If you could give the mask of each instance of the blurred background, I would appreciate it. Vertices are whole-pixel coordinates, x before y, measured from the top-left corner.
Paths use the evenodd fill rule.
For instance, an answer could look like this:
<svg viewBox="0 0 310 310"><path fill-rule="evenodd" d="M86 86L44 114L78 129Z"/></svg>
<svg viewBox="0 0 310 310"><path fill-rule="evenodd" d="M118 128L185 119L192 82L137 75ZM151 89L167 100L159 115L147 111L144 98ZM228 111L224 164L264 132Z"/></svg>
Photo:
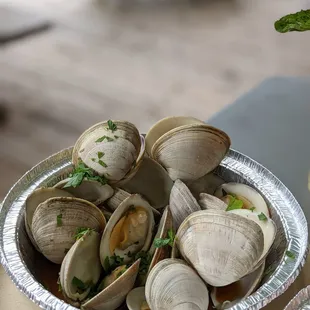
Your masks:
<svg viewBox="0 0 310 310"><path fill-rule="evenodd" d="M0 45L0 167L2 175L0 186L0 200L20 176L39 161L63 148L73 145L78 136L87 128L98 121L109 119L125 119L135 123L141 132L146 132L153 122L170 115L190 115L205 120L268 77L273 76L305 76L310 74L310 32L279 34L274 29L274 21L286 14L310 7L308 1L276 0L206 0L195 1L184 0L0 0L0 31L2 38ZM12 39L17 20L19 32L28 27L33 22L41 25L44 32ZM4 39L10 30L10 40Z"/></svg>

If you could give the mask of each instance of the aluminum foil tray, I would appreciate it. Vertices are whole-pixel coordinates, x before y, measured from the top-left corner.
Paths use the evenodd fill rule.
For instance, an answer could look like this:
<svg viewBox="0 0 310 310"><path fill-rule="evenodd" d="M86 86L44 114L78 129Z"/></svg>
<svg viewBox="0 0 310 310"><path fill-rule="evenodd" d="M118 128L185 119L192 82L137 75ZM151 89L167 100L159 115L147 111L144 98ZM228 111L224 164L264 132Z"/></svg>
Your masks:
<svg viewBox="0 0 310 310"><path fill-rule="evenodd" d="M310 286L307 286L307 287L299 291L296 295L289 303L285 308L284 310L310 310Z"/></svg>
<svg viewBox="0 0 310 310"><path fill-rule="evenodd" d="M205 184L199 182L199 189L192 183L191 189L195 196L203 190L210 191L221 183L231 181L248 184L260 192L265 199L270 209L272 217L278 228L277 236L266 262L265 276L258 290L247 298L230 309L236 310L251 309L260 309L284 292L296 278L305 262L308 249L308 231L306 219L300 206L289 190L269 171L253 160L231 149L229 153L212 175L205 176ZM17 287L29 298L44 309L56 310L70 310L77 309L50 293L44 286L42 275L53 269L45 266L44 271L40 269L42 258L40 254L35 251L26 233L24 223L24 216L25 200L32 191L41 186L50 186L67 176L72 169L71 158L72 147L61 151L43 161L29 171L14 185L5 198L0 213L0 250L1 262L5 270ZM285 255L287 249L295 254L295 259L290 258Z"/></svg>

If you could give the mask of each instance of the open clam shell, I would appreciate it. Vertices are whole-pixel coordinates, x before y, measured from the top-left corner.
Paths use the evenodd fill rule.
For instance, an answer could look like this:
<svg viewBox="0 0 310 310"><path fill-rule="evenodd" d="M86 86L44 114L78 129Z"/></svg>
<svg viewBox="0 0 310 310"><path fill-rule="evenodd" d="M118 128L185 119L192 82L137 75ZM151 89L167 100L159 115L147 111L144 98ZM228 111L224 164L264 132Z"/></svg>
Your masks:
<svg viewBox="0 0 310 310"><path fill-rule="evenodd" d="M220 199L212 195L207 194L205 193L201 193L199 196L199 204L201 207L201 209L205 210L212 209L225 211L227 208L227 204Z"/></svg>
<svg viewBox="0 0 310 310"><path fill-rule="evenodd" d="M151 156L165 168L172 180L180 179L185 182L187 182L198 179L210 172L219 165L227 153L231 143L227 134L218 129L205 124L194 124L183 126L173 129L162 136L156 141L152 148L152 152Z"/></svg>
<svg viewBox="0 0 310 310"><path fill-rule="evenodd" d="M146 275L140 275L138 278L139 285L145 285L146 280L150 272L155 265L160 261L166 258L169 258L170 256L171 251L171 247L168 245L162 247L156 248L154 244L154 243L157 238L164 239L168 237L168 232L169 230L173 231L173 225L171 212L169 206L167 206L164 211L162 216L156 233L148 253L152 259L149 265Z"/></svg>
<svg viewBox="0 0 310 310"><path fill-rule="evenodd" d="M31 193L26 200L25 209L25 227L28 235L32 243L39 252L40 252L40 250L35 241L32 232L32 222L33 216L39 204L45 201L50 198L57 197L73 197L74 195L60 189L48 188L38 188Z"/></svg>
<svg viewBox="0 0 310 310"><path fill-rule="evenodd" d="M173 223L175 230L177 230L186 217L194 212L201 210L200 206L186 185L180 180L176 180L171 190L169 203L171 212L172 213Z"/></svg>
<svg viewBox="0 0 310 310"><path fill-rule="evenodd" d="M223 198L227 195L232 194L236 196L236 198L242 200L244 204L243 208L249 209L254 208L255 212L263 213L270 218L269 210L265 201L261 195L257 191L251 187L245 184L231 182L231 183L222 184L215 192L215 196L219 198Z"/></svg>
<svg viewBox="0 0 310 310"><path fill-rule="evenodd" d="M69 179L64 179L56 184L53 188L58 188L70 193L75 197L83 199L98 205L105 201L113 195L114 191L110 185L106 184L104 185L99 182L92 180L88 180L84 179L79 186L75 187L71 186L69 187L65 187Z"/></svg>
<svg viewBox="0 0 310 310"><path fill-rule="evenodd" d="M108 120L94 125L85 131L78 139L74 147L72 157L72 161L76 166L80 160L87 166L93 169L98 175L103 176L112 181L120 181L132 169L133 169L139 156L141 147L141 139L137 128L131 123L124 121L113 121L113 123L117 129L111 131Z"/></svg>
<svg viewBox="0 0 310 310"><path fill-rule="evenodd" d="M146 299L148 304L152 310L170 310L183 309L208 310L209 300L209 295L207 287L194 270L183 261L178 259L165 259L158 263L151 271L147 279L145 290Z"/></svg>
<svg viewBox="0 0 310 310"><path fill-rule="evenodd" d="M195 213L187 217L179 228L176 237L176 244L183 258L193 266L205 282L215 287L225 286L237 281L252 271L261 258L264 248L264 236L262 230L258 224L253 221L235 214L218 210L203 210ZM202 261L201 257L205 258Z"/></svg>
<svg viewBox="0 0 310 310"><path fill-rule="evenodd" d="M125 300L127 295L133 288L139 271L140 259L133 264L122 274L113 282L94 297L82 305L83 310L114 310L118 308Z"/></svg>
<svg viewBox="0 0 310 310"><path fill-rule="evenodd" d="M96 284L99 280L102 268L99 255L100 235L96 231L88 230L70 249L63 260L60 271L60 281L63 294L70 300L75 302L78 301L83 301L89 293L92 286Z"/></svg>
<svg viewBox="0 0 310 310"><path fill-rule="evenodd" d="M114 189L114 193L106 202L106 204L111 211L115 211L118 207L126 198L130 197L131 194L124 190L120 188L116 188Z"/></svg>
<svg viewBox="0 0 310 310"><path fill-rule="evenodd" d="M151 158L145 157L144 158L137 172L132 178L122 182L119 186L128 191L132 193L138 193L142 195L155 209L160 209L165 207L169 202L169 197L173 182L169 176L164 168Z"/></svg>
<svg viewBox="0 0 310 310"><path fill-rule="evenodd" d="M216 309L227 309L233 306L239 302L243 299L249 296L258 286L262 279L264 273L265 265L265 261L263 261L259 267L253 272L236 282L224 287L215 287L211 290L210 295L212 301Z"/></svg>
<svg viewBox="0 0 310 310"><path fill-rule="evenodd" d="M122 257L126 263L132 260L132 255L140 251L146 251L149 249L152 239L152 234L155 223L152 208L147 201L137 194L133 194L122 202L112 215L102 236L100 248L100 256L102 265L104 266L104 262L106 258L115 255Z"/></svg>
<svg viewBox="0 0 310 310"><path fill-rule="evenodd" d="M130 291L126 298L126 304L128 309L131 310L150 310L150 309L147 304L145 294L145 288L144 286L142 287L137 287Z"/></svg>
<svg viewBox="0 0 310 310"><path fill-rule="evenodd" d="M153 154L152 153L152 148L156 141L163 135L173 129L186 125L200 123L200 124L204 124L205 123L196 118L183 116L176 116L172 117L167 117L159 121L150 128L147 134L145 139L146 143L146 150L149 155Z"/></svg>
<svg viewBox="0 0 310 310"><path fill-rule="evenodd" d="M94 205L88 201L77 198L65 197L57 197L55 198L51 198L40 204L37 208L33 216L32 227L32 231L35 241L41 252L46 258L55 263L60 264L64 258L67 252L75 242L75 236L78 228L88 228L93 229L98 232L100 232L105 228L106 222L105 218L101 211Z"/></svg>
<svg viewBox="0 0 310 310"><path fill-rule="evenodd" d="M253 221L257 223L261 228L264 236L264 249L259 262L258 261L258 265L260 265L262 260L267 256L274 242L276 236L277 230L277 228L275 222L271 219L267 217L261 218L260 217L260 213L251 211L246 209L235 209L237 210L232 210L227 212L232 213L238 215Z"/></svg>

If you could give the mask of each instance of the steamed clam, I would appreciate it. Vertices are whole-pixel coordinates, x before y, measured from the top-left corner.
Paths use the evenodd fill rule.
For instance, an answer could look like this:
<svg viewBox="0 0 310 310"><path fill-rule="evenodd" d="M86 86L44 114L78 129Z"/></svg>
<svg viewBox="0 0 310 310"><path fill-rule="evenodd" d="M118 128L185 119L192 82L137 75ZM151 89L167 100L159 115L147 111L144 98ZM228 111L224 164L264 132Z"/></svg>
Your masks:
<svg viewBox="0 0 310 310"><path fill-rule="evenodd" d="M60 264L64 258L66 253L74 243L74 237L78 228L85 227L93 229L100 232L105 228L106 222L105 218L100 210L96 206L89 202L78 198L66 197L58 197L48 199L40 204L37 208L33 216L32 225L32 232L34 239L42 254L52 262Z"/></svg>
<svg viewBox="0 0 310 310"><path fill-rule="evenodd" d="M187 265L184 261L175 259L165 259L158 263L152 270L147 280L145 288L146 301L152 310L171 309L171 310L182 309L208 310L209 300L209 293L205 284L193 269Z"/></svg>
<svg viewBox="0 0 310 310"><path fill-rule="evenodd" d="M253 188L247 185L230 182L219 177L216 168L229 150L231 139L223 132L193 117L169 117L160 121L151 128L144 139L133 124L125 121L106 121L98 123L87 130L78 138L72 153L73 170L70 175L59 176L62 180L52 187L36 189L27 199L25 211L25 223L28 234L35 247L50 261L59 265L59 280L64 301L84 310L115 310L126 303L129 310L206 310L213 306L218 309L229 308L248 296L259 286L265 267L266 257L270 252L277 234L277 229L264 198Z"/></svg>
<svg viewBox="0 0 310 310"><path fill-rule="evenodd" d="M72 161L76 167L80 161L93 170L97 174L104 177L109 180L114 181L121 181L131 170L135 170L135 166L139 163L143 156L144 150L143 139L140 135L137 129L132 123L123 121L109 121L99 123L86 130L78 139L73 150Z"/></svg>
<svg viewBox="0 0 310 310"><path fill-rule="evenodd" d="M198 179L211 171L218 166L227 153L230 146L230 140L226 133L220 130L196 120L192 120L188 121L186 118L176 121L175 118L169 118L156 124L151 128L146 137L146 147L151 157L162 165L167 171L172 180L192 181Z"/></svg>
<svg viewBox="0 0 310 310"><path fill-rule="evenodd" d="M151 244L153 229L155 224L152 209L149 203L137 194L133 194L122 202L112 215L102 236L100 250L100 256L102 265L104 265L106 259L114 255L118 256L124 259L124 262L129 262L132 258L133 255L141 251L147 251Z"/></svg>

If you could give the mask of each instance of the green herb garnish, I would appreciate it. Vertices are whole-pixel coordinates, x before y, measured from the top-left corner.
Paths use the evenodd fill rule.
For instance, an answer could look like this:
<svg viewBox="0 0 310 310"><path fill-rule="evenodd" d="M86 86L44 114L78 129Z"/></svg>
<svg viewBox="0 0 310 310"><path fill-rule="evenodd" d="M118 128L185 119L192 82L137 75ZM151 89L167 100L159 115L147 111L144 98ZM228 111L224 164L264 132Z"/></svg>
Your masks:
<svg viewBox="0 0 310 310"><path fill-rule="evenodd" d="M258 215L259 220L263 221L267 221L268 219L264 213L262 212L259 214Z"/></svg>
<svg viewBox="0 0 310 310"><path fill-rule="evenodd" d="M96 140L95 142L100 143L98 142L103 142L105 139L109 142L114 141L114 139L109 137L105 135L101 137Z"/></svg>
<svg viewBox="0 0 310 310"><path fill-rule="evenodd" d="M76 277L73 277L72 282L71 281L72 285L73 285L77 287L78 291L83 292L88 289L89 286L86 284L81 280Z"/></svg>
<svg viewBox="0 0 310 310"><path fill-rule="evenodd" d="M76 232L75 239L78 240L83 237L86 233L92 230L93 229L81 227L79 228L78 228Z"/></svg>
<svg viewBox="0 0 310 310"><path fill-rule="evenodd" d="M231 195L230 194L231 198L228 205L226 209L226 211L229 211L237 209L242 209L243 205L243 201L236 198Z"/></svg>
<svg viewBox="0 0 310 310"><path fill-rule="evenodd" d="M62 292L62 288L60 280L60 278L59 276L57 281L58 287L58 291L61 292Z"/></svg>
<svg viewBox="0 0 310 310"><path fill-rule="evenodd" d="M134 257L134 261L136 261L139 259L141 259L139 267L139 275L146 275L148 271L150 263L151 263L152 257L149 253L144 251L139 251L141 252L136 253Z"/></svg>
<svg viewBox="0 0 310 310"><path fill-rule="evenodd" d="M114 138L117 139L120 137L116 135L115 136L114 134Z"/></svg>
<svg viewBox="0 0 310 310"><path fill-rule="evenodd" d="M99 164L103 167L107 167L107 163L106 165L102 160L99 160L98 163Z"/></svg>
<svg viewBox="0 0 310 310"><path fill-rule="evenodd" d="M253 212L255 211L253 210L257 209L255 207L251 207L249 210Z"/></svg>
<svg viewBox="0 0 310 310"><path fill-rule="evenodd" d="M97 153L98 159L100 159L104 156L104 152L99 152Z"/></svg>
<svg viewBox="0 0 310 310"><path fill-rule="evenodd" d="M290 259L295 259L295 254L292 252L288 250L289 251L285 251L287 252L285 253L287 257L292 258Z"/></svg>
<svg viewBox="0 0 310 310"><path fill-rule="evenodd" d="M122 274L126 272L127 268L126 266L124 269L120 270L116 276L116 278L119 278Z"/></svg>
<svg viewBox="0 0 310 310"><path fill-rule="evenodd" d="M168 238L155 238L154 243L153 243L155 248L159 248L168 245L173 246L174 238L175 238L175 234L173 230L171 229L169 229L167 235L168 233Z"/></svg>
<svg viewBox="0 0 310 310"><path fill-rule="evenodd" d="M108 120L108 129L112 131L113 132L117 130L117 126L112 120Z"/></svg>
<svg viewBox="0 0 310 310"><path fill-rule="evenodd" d="M83 179L96 181L99 182L104 185L107 184L107 179L103 176L97 176L92 169L87 167L84 163L79 163L77 167L74 170L69 176L69 179L64 188L71 187L76 187L80 185L82 183Z"/></svg>
<svg viewBox="0 0 310 310"><path fill-rule="evenodd" d="M62 214L58 214L60 215L57 215L57 225L58 227L62 226Z"/></svg>
<svg viewBox="0 0 310 310"><path fill-rule="evenodd" d="M292 31L296 31L300 32L310 30L310 10L301 10L301 11L291 14L284 16L275 22L274 26L276 30L277 31L281 33L291 32Z"/></svg>
<svg viewBox="0 0 310 310"><path fill-rule="evenodd" d="M109 273L118 267L122 265L123 265L124 258L116 255L114 253L114 255L109 257L107 256L104 261L104 266L103 266L106 273Z"/></svg>

